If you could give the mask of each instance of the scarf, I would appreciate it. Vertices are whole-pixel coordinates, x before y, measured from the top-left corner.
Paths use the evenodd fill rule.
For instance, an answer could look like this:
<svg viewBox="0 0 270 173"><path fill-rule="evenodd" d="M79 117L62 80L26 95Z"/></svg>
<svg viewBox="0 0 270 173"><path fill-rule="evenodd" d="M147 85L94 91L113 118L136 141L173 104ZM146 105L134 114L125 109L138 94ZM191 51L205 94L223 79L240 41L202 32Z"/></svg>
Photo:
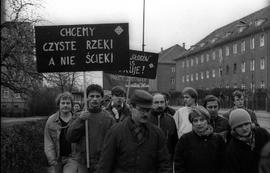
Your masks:
<svg viewBox="0 0 270 173"><path fill-rule="evenodd" d="M206 129L204 131L200 131L194 126L192 126L192 130L199 136L208 136L212 134L213 134L213 127L212 126L208 124Z"/></svg>
<svg viewBox="0 0 270 173"><path fill-rule="evenodd" d="M231 134L232 136L240 141L244 142L246 144L251 147L251 149L252 151L255 147L255 136L252 130L250 134L251 135L244 137L239 135L233 130L232 129Z"/></svg>

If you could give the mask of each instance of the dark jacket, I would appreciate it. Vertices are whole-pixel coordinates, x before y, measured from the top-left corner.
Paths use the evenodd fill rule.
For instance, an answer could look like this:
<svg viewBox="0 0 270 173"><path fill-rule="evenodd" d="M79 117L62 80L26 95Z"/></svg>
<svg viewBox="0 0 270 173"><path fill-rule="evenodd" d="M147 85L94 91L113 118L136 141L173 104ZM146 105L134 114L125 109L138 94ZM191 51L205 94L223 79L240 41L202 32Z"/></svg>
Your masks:
<svg viewBox="0 0 270 173"><path fill-rule="evenodd" d="M111 104L111 102L106 109L115 120L116 122L120 122L131 116L131 112L128 105L126 104L125 103L123 107L119 112L118 110L119 115L119 119L117 119L115 114L112 110L113 108Z"/></svg>
<svg viewBox="0 0 270 173"><path fill-rule="evenodd" d="M230 135L230 126L227 119L220 116L216 116L214 117L212 116L210 120L210 125L213 127L214 133L220 134L223 138L225 141L225 142L230 140L231 136Z"/></svg>
<svg viewBox="0 0 270 173"><path fill-rule="evenodd" d="M256 124L254 125L258 127L259 127L258 120L257 122L257 117L254 111L253 111L249 109L244 108L249 114L251 118L252 123ZM231 109L227 112L223 114L223 117L227 119L228 120L229 120L229 116L231 112L232 111L236 108L233 108Z"/></svg>
<svg viewBox="0 0 270 173"><path fill-rule="evenodd" d="M228 144L226 152L224 168L224 173L258 173L258 164L262 147L270 140L270 136L268 132L264 129L259 127L252 130L255 135L255 148L252 149L251 146L250 146L234 137L233 136L231 140Z"/></svg>
<svg viewBox="0 0 270 173"><path fill-rule="evenodd" d="M150 122L151 122L160 128L161 128L164 133L165 134L167 147L170 155L171 160L173 160L174 151L176 144L178 140L178 138L176 126L175 122L172 116L169 115L165 113L160 115L160 116L154 114L156 113L152 112L150 118Z"/></svg>
<svg viewBox="0 0 270 173"><path fill-rule="evenodd" d="M179 140L176 146L175 150L174 165L175 169L175 173L217 173L221 172L221 168L223 160L225 148L225 143L221 136L213 133L208 136L198 136L195 132L191 131L191 132L184 134Z"/></svg>
<svg viewBox="0 0 270 173"><path fill-rule="evenodd" d="M97 169L98 165L97 165L99 160L105 136L106 135L108 131L114 123L114 119L110 116L108 112L104 110L100 111L102 112L96 113L91 113L91 114L88 118L88 133L89 149L90 157L89 155L90 165L90 170L96 171L95 170ZM76 142L78 150L77 152L79 152L81 157L80 163L85 164L86 164L86 151L85 124L85 120L84 120L79 117L73 121L67 131L67 136L66 134L67 140L68 140L72 142Z"/></svg>
<svg viewBox="0 0 270 173"><path fill-rule="evenodd" d="M176 110L168 106L167 106L164 111L166 113L169 115L173 116L175 114Z"/></svg>
<svg viewBox="0 0 270 173"><path fill-rule="evenodd" d="M100 168L98 172L103 173L146 173L171 172L169 164L169 156L167 148L165 144L165 138L163 132L157 127L150 123L147 124L147 133L146 137L143 142L138 143L135 136L131 133L132 121L130 117L124 121L114 125L109 132L106 137L102 154L100 162L99 161Z"/></svg>

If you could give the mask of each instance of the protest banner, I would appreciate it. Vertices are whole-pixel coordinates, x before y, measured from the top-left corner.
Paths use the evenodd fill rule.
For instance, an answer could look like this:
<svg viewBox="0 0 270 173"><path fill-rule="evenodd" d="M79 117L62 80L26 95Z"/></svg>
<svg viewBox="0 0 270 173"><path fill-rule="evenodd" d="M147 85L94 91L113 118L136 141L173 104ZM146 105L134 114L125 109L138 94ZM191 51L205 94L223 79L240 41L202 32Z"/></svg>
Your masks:
<svg viewBox="0 0 270 173"><path fill-rule="evenodd" d="M128 57L129 55L129 32L127 23L116 23L114 24L102 24L80 25L68 25L46 26L36 26L35 29L36 49L37 61L37 68L38 72L70 72L87 71L110 70L120 70L128 67L129 61Z"/></svg>

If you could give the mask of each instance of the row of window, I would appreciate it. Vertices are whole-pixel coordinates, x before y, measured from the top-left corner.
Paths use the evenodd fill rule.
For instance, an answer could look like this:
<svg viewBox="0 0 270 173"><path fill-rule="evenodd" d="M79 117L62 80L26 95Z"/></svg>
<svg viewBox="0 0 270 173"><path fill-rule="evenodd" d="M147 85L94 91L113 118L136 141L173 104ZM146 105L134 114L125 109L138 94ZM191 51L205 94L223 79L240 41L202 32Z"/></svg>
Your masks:
<svg viewBox="0 0 270 173"><path fill-rule="evenodd" d="M207 52L207 54L202 54L199 59L199 57L195 57L195 59L193 59L191 58L190 60L182 61L182 68L185 68L185 65L188 69L189 65L191 67L199 64L199 61L202 65L204 62L208 62L210 60L210 56ZM218 53L219 62L222 62L223 59L222 54L222 48L219 48L217 52L215 51L212 52L212 60L214 61L216 58L216 53ZM263 47L265 44L265 39L263 34L261 34L259 40L259 47ZM246 48L246 42L244 39L240 44L240 52L245 52ZM255 47L255 38L253 37L251 38L250 39L250 49L254 49ZM238 45L239 44L235 43L232 48L233 52L233 54L237 54L238 52ZM225 49L225 56L230 56L230 50L229 46L226 46Z"/></svg>
<svg viewBox="0 0 270 173"><path fill-rule="evenodd" d="M11 93L10 92L8 89L4 89L3 94L3 98L9 98ZM17 98L21 98L21 97L20 93L14 93L14 97Z"/></svg>
<svg viewBox="0 0 270 173"><path fill-rule="evenodd" d="M265 87L265 82L263 81L261 81L259 85L260 88L264 89ZM241 85L240 83L240 87L243 89L247 89L247 88L246 84L242 83ZM250 89L255 89L255 84L251 82L250 85ZM233 88L238 88L238 85L237 84L233 84L235 85L231 86ZM230 88L230 87L229 83L228 85L227 83L226 88Z"/></svg>

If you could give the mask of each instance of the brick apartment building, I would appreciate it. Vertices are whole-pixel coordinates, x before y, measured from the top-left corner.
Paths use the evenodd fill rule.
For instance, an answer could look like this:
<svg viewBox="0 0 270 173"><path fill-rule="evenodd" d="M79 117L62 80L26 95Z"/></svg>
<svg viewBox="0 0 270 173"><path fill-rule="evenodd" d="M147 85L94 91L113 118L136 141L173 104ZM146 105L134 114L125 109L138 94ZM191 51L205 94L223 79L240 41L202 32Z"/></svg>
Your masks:
<svg viewBox="0 0 270 173"><path fill-rule="evenodd" d="M208 35L183 54L178 56L175 60L176 62L176 90L181 91L184 87L189 86L199 89L228 88L240 88L253 91L259 88L267 88L269 93L270 85L270 29L270 6L269 6L240 19L218 29Z"/></svg>
<svg viewBox="0 0 270 173"><path fill-rule="evenodd" d="M176 88L175 81L176 83L176 66L175 68L176 63L174 60L176 57L182 54L186 51L184 43L182 47L177 44L165 50L161 50L160 54L159 52L159 57L157 70L157 74L156 79L152 80L149 81L149 91L158 91L163 92L174 91Z"/></svg>

